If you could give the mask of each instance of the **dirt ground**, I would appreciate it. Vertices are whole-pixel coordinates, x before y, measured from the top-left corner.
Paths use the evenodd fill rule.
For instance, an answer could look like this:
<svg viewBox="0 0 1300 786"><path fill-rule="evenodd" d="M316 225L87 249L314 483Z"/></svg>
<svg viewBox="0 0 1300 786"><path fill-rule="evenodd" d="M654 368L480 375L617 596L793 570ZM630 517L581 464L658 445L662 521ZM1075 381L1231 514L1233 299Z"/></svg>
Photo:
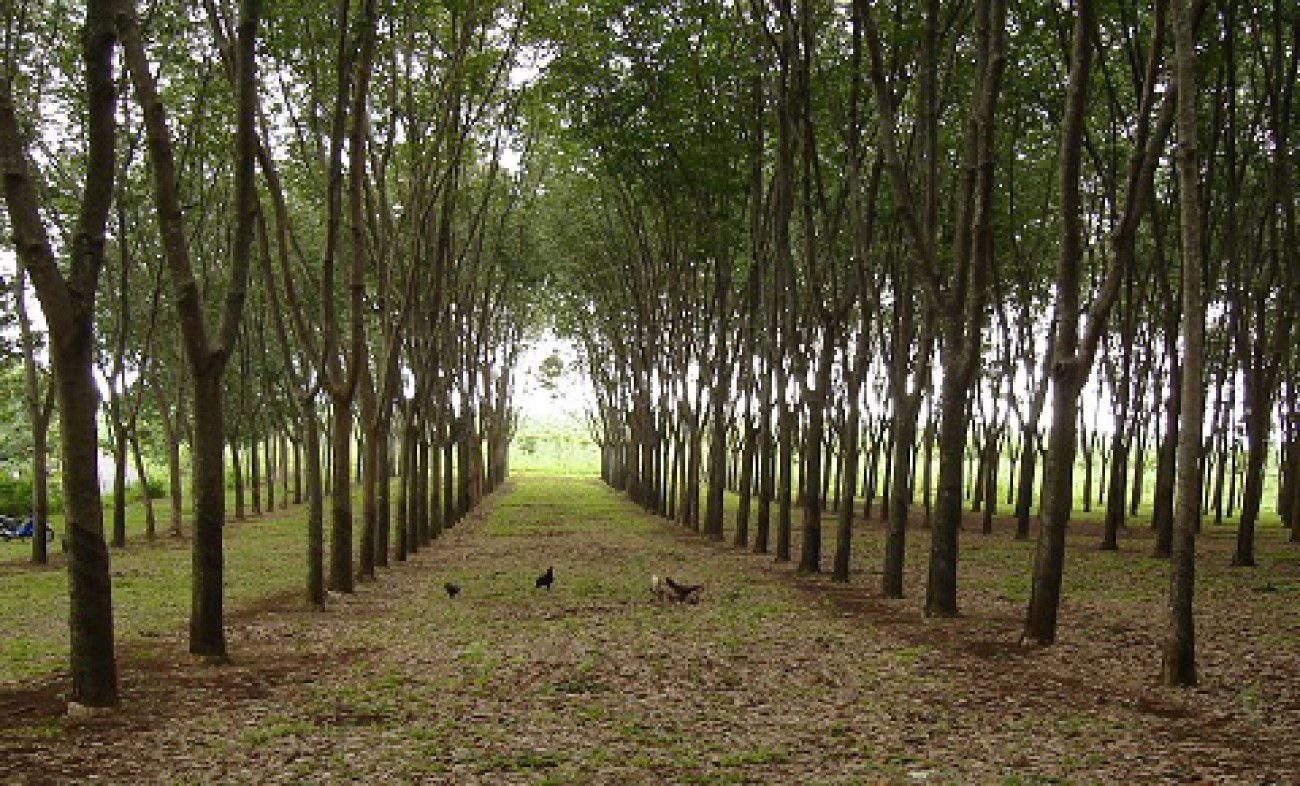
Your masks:
<svg viewBox="0 0 1300 786"><path fill-rule="evenodd" d="M1011 542L1005 520L992 537L963 532L961 618L927 622L920 614L927 537L922 529L912 535L906 600L886 602L878 594L879 526L864 526L855 544L857 574L848 586L794 573L792 565L716 544L642 512L594 480L518 479L420 555L320 612L304 610L296 596L273 597L230 615L231 665L213 666L184 657L184 631L121 645L123 708L100 717L70 721L64 711L65 678L0 691L0 782L7 783L552 783L1022 783L1077 782L1300 783L1300 548L1267 540L1259 569L1228 569L1226 538L1203 538L1198 631L1202 685L1186 691L1156 686L1165 564L1146 556L1142 533L1129 533L1121 554L1094 552L1092 533L1081 527L1072 542L1060 643L1044 650L1017 647L1033 544ZM659 604L649 591L651 573L705 585L699 605ZM550 592L533 584L552 565L556 583ZM454 600L442 588L449 580L463 588Z"/></svg>

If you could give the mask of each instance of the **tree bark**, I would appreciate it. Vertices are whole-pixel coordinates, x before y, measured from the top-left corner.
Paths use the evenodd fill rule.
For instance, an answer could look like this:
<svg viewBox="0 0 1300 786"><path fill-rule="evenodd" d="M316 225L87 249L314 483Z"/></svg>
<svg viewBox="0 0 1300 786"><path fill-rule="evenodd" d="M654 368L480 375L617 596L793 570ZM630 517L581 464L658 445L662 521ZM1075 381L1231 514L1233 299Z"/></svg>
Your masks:
<svg viewBox="0 0 1300 786"><path fill-rule="evenodd" d="M333 430L331 436L331 463L332 473L331 500L331 532L328 586L331 591L349 593L356 589L352 567L353 547L351 461L352 433L352 397L333 395L331 399Z"/></svg>
<svg viewBox="0 0 1300 786"><path fill-rule="evenodd" d="M1172 0L1175 53L1175 81L1178 131L1177 168L1180 197L1183 262L1182 288L1184 351L1181 420L1177 472L1176 527L1170 564L1170 592L1162 661L1162 679L1165 685L1193 685L1197 682L1193 604L1195 568L1195 523L1200 517L1200 475L1198 461L1201 442L1204 404L1205 302L1198 134L1197 129L1197 86L1194 24L1187 0Z"/></svg>

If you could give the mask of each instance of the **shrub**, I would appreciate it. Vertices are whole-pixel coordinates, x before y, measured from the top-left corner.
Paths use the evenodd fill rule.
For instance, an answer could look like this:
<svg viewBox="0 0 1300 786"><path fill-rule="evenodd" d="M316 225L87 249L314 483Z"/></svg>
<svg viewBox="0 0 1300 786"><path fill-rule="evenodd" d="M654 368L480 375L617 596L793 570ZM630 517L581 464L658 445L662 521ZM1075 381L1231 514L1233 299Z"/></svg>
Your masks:
<svg viewBox="0 0 1300 786"><path fill-rule="evenodd" d="M150 499L161 499L167 496L167 484L160 480L151 478L147 480L147 493Z"/></svg>
<svg viewBox="0 0 1300 786"><path fill-rule="evenodd" d="M33 483L29 477L0 476L0 514L16 517L25 517L32 512ZM62 513L62 490L58 482L51 482L48 487L50 515Z"/></svg>
<svg viewBox="0 0 1300 786"><path fill-rule="evenodd" d="M30 512L32 496L32 483L30 479L19 477L0 477L0 514L15 517L24 517Z"/></svg>

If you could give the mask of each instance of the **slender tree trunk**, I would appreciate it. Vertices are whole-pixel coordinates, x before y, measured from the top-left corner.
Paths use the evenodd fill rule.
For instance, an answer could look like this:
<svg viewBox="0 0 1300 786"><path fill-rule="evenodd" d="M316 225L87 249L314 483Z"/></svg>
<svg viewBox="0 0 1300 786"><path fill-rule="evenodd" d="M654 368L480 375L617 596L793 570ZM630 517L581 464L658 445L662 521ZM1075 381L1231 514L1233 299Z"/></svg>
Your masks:
<svg viewBox="0 0 1300 786"><path fill-rule="evenodd" d="M293 499L295 505L301 505L303 501L303 485L305 470L303 458L304 448L302 442L295 440L293 444L294 461L293 484ZM306 416L315 420L317 414L313 411L309 411ZM317 462L319 466L319 447L318 445ZM319 425L318 430L319 437Z"/></svg>
<svg viewBox="0 0 1300 786"><path fill-rule="evenodd" d="M265 441L265 468L266 510L269 514L275 510L276 494L275 490L276 480L276 469L278 456L276 450L276 444L273 434L267 434L263 437Z"/></svg>
<svg viewBox="0 0 1300 786"><path fill-rule="evenodd" d="M1053 371L1052 403L1053 411L1048 436L1048 447L1042 482L1041 523L1036 553L1031 596L1024 639L1030 643L1047 644L1055 641L1064 566L1066 527L1068 523L1073 493L1073 463L1078 421L1075 410L1082 386L1072 368L1062 368Z"/></svg>
<svg viewBox="0 0 1300 786"><path fill-rule="evenodd" d="M391 531L392 452L391 445L391 427L386 417L381 423L379 428L376 472L379 480L376 503L377 507L376 536L374 547L374 563L381 567L388 567Z"/></svg>
<svg viewBox="0 0 1300 786"><path fill-rule="evenodd" d="M17 274L14 279L14 302L19 324L24 370L24 401L32 436L31 470L32 474L32 514L34 522L34 532L31 541L33 563L39 565L48 564L49 503L48 467L49 429L55 391L52 382L47 386L47 393L42 396L36 356L37 343L31 325L27 308L26 293L27 279L25 261L19 256Z"/></svg>
<svg viewBox="0 0 1300 786"><path fill-rule="evenodd" d="M1195 569L1195 531L1192 523L1200 519L1200 474L1198 466L1204 407L1203 367L1205 350L1205 301L1202 241L1199 152L1197 137L1197 91L1194 23L1186 0L1172 0L1177 94L1178 145L1177 150L1183 254L1182 289L1184 347L1181 422L1177 474L1176 528L1170 565L1170 594L1162 661L1162 678L1165 685L1193 685L1197 682L1193 604Z"/></svg>
<svg viewBox="0 0 1300 786"><path fill-rule="evenodd" d="M224 571L223 532L225 508L223 453L225 430L220 364L208 364L218 366L215 370L192 366L194 412L206 414L194 419L191 474L194 500L193 511L192 599L188 650L193 654L223 660L227 657L223 607Z"/></svg>
<svg viewBox="0 0 1300 786"><path fill-rule="evenodd" d="M38 419L33 421L33 454L32 458L33 488L32 510L35 524L32 542L32 563L40 565L48 564L49 519L48 450L48 436L49 414L38 414Z"/></svg>
<svg viewBox="0 0 1300 786"><path fill-rule="evenodd" d="M237 521L242 521L246 519L245 500L245 489L240 456L239 441L237 436L232 436L229 441L229 449L231 465L231 475L233 484L235 509L234 516ZM200 416L197 420L207 416Z"/></svg>
<svg viewBox="0 0 1300 786"><path fill-rule="evenodd" d="M957 575L958 541L962 512L962 475L969 399L967 382L958 378L949 364L945 362L945 373L941 387L939 441L939 475L934 525L932 530L925 613L927 617L951 617L957 615ZM955 334L950 333L944 351L956 351ZM896 488L893 493L905 506L907 497Z"/></svg>
<svg viewBox="0 0 1300 786"><path fill-rule="evenodd" d="M428 528L430 473L429 457L434 451L430 448L428 439L421 426L413 420L408 428L412 429L410 436L413 442L412 471L408 504L408 554L415 554L428 543Z"/></svg>
<svg viewBox="0 0 1300 786"><path fill-rule="evenodd" d="M708 481L703 531L710 540L719 541L723 540L723 507L725 484L727 450L725 413L730 391L729 372L719 369L716 373L711 396L710 433L708 455ZM724 376L729 382L722 382Z"/></svg>
<svg viewBox="0 0 1300 786"><path fill-rule="evenodd" d="M985 495L982 513L981 530L983 534L992 534L993 518L997 510L997 480L1000 461L1000 453L999 446L1000 438L996 430L991 435L985 450L985 459L984 463L986 476L984 489Z"/></svg>
<svg viewBox="0 0 1300 786"><path fill-rule="evenodd" d="M837 512L837 533L832 580L839 582L849 582L850 573L854 508L860 449L860 380L862 372L858 371L858 380L849 386L849 402L843 430L843 468L841 473L842 485L839 491L839 508Z"/></svg>
<svg viewBox="0 0 1300 786"><path fill-rule="evenodd" d="M803 479L807 490L803 507L801 553L798 570L804 573L820 573L822 542L821 518L824 505L822 494L822 481L827 457L823 450L827 398L830 390L831 367L835 353L835 338L829 326L823 325L821 349L817 364L815 388L806 392L805 398L809 413L809 422L805 440L806 475Z"/></svg>
<svg viewBox="0 0 1300 786"><path fill-rule="evenodd" d="M290 487L290 446L288 438L282 433L279 438L279 447L278 454L280 462L280 480L281 484L280 503L281 510L287 509L289 505ZM295 462L293 466L294 482L297 483L297 465L295 456ZM295 502L300 503L300 498Z"/></svg>
<svg viewBox="0 0 1300 786"><path fill-rule="evenodd" d="M1247 461L1243 506L1237 532L1236 547L1232 562L1233 566L1246 567L1255 566L1255 533L1263 491L1264 466L1268 451L1270 402L1260 401L1263 397L1258 391L1247 389L1248 414L1246 419L1247 437L1250 444Z"/></svg>
<svg viewBox="0 0 1300 786"><path fill-rule="evenodd" d="M733 547L742 548L747 547L749 540L749 521L753 500L755 473L755 465L759 436L759 431L751 425L750 416L748 412L743 422L744 440L740 460L739 475L738 503L735 530L733 536Z"/></svg>
<svg viewBox="0 0 1300 786"><path fill-rule="evenodd" d="M249 484L251 511L253 516L260 516L262 511L261 492L261 464L259 447L260 441L260 434L256 433L257 427L255 422L252 427L254 432L249 442Z"/></svg>
<svg viewBox="0 0 1300 786"><path fill-rule="evenodd" d="M757 515L753 548L753 553L768 554L771 526L772 504L775 498L775 447L772 410L773 368L769 365L761 371L759 402L758 464L759 485Z"/></svg>
<svg viewBox="0 0 1300 786"><path fill-rule="evenodd" d="M126 475L128 456L128 443L126 431L119 423L117 417L112 416L114 423L112 427L114 441L113 446L114 475L113 484L113 506L112 547L123 548L127 545L126 524Z"/></svg>
<svg viewBox="0 0 1300 786"><path fill-rule="evenodd" d="M783 396L779 396L778 419L780 428L778 452L778 461L780 473L779 492L779 506L777 528L776 559L779 563L791 560L792 523L793 517L793 499L795 484L793 475L795 468L794 453L796 434L796 414Z"/></svg>
<svg viewBox="0 0 1300 786"><path fill-rule="evenodd" d="M332 475L331 498L331 532L328 586L331 591L349 593L355 590L352 562L353 540L351 464L352 430L352 402L350 398L341 396L332 396L333 421L331 439L331 465Z"/></svg>
<svg viewBox="0 0 1300 786"><path fill-rule="evenodd" d="M181 442L179 434L169 435L168 444L169 491L170 511L170 534L174 537L179 537L182 533L183 512L184 504L183 498L184 494L181 452Z"/></svg>
<svg viewBox="0 0 1300 786"><path fill-rule="evenodd" d="M1138 434L1134 435L1133 448L1134 452L1131 457L1132 473L1131 489L1129 507L1129 516L1134 518L1138 515L1144 492L1145 468L1147 440L1147 432L1145 426Z"/></svg>
<svg viewBox="0 0 1300 786"><path fill-rule="evenodd" d="M1126 485L1128 444L1124 434L1126 427L1122 413L1111 440L1108 489L1102 541L1100 545L1100 550L1118 550L1118 531L1124 520L1125 512ZM1120 410L1125 414L1126 404Z"/></svg>
<svg viewBox="0 0 1300 786"><path fill-rule="evenodd" d="M299 480L305 480L307 503L307 538L306 593L308 605L316 609L323 609L326 601L324 524L324 474L322 466L321 431L314 402L308 399L301 403L303 440L294 442L295 453L300 457L294 462L301 471L295 473L295 492L301 505Z"/></svg>
<svg viewBox="0 0 1300 786"><path fill-rule="evenodd" d="M1175 467L1178 451L1182 388L1182 365L1175 353L1169 359L1172 366L1170 378L1170 394L1165 411L1166 420L1163 439L1160 444L1153 501L1153 526L1155 533L1153 556L1161 558L1171 556L1174 526ZM1174 342L1170 341L1169 346L1174 348Z"/></svg>
<svg viewBox="0 0 1300 786"><path fill-rule="evenodd" d="M1081 439L1080 449L1083 455L1083 468L1084 472L1082 502L1082 511L1091 513L1094 487L1094 470L1093 463L1095 448L1093 437L1085 430ZM1081 412L1078 417L1082 419Z"/></svg>
<svg viewBox="0 0 1300 786"><path fill-rule="evenodd" d="M1031 510L1032 509L1037 456L1037 418L1032 418L1032 422L1026 423L1022 432L1022 449L1018 464L1017 496L1015 512L1017 523L1015 536L1017 540L1027 540L1029 535Z"/></svg>
<svg viewBox="0 0 1300 786"><path fill-rule="evenodd" d="M905 543L909 511L906 492L914 482L905 457L910 445L915 442L920 401L919 395L911 394L894 401L895 411L891 426L894 434L889 444L894 456L892 462L887 461L887 471L892 465L893 479L890 484L893 491L888 509L882 575L882 594L887 598L902 598L905 555Z"/></svg>
<svg viewBox="0 0 1300 786"><path fill-rule="evenodd" d="M413 462L413 437L411 427L404 427L401 431L401 442L398 457L398 471L400 476L395 503L395 516L394 520L395 542L394 561L405 562L408 555L408 534L409 508L414 471Z"/></svg>
<svg viewBox="0 0 1300 786"><path fill-rule="evenodd" d="M146 535L147 540L154 540L157 535L157 525L154 505L138 436L131 436L130 445L137 478L137 483L141 497L141 503L145 513Z"/></svg>
<svg viewBox="0 0 1300 786"><path fill-rule="evenodd" d="M379 453L382 449L379 438L374 429L367 428L368 434L363 434L362 443L362 509L361 538L358 550L358 577L363 580L373 580L375 576L376 552L378 518ZM363 415L363 423L369 423L368 419Z"/></svg>
<svg viewBox="0 0 1300 786"><path fill-rule="evenodd" d="M455 471L459 469L463 475L463 468L455 466L459 436L453 434L443 447L441 455L443 480L441 514L432 516L432 534L435 538L440 536L445 529L450 529L455 523L458 517L456 505L457 497L457 487L455 481ZM435 501L432 508L437 511L438 507ZM434 457L435 465L438 459Z"/></svg>

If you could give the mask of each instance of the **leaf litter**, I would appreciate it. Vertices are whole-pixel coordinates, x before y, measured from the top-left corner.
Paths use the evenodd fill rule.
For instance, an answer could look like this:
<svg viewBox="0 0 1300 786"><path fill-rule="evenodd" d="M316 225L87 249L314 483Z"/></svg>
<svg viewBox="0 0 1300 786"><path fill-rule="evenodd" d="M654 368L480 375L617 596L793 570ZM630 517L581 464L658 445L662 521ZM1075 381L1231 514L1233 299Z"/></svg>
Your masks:
<svg viewBox="0 0 1300 786"><path fill-rule="evenodd" d="M200 664L184 656L183 631L120 647L124 708L75 723L64 716L58 680L0 692L0 775L6 783L56 783L93 778L117 782L327 783L366 780L431 783L902 783L1179 781L1300 783L1298 686L1300 655L1294 562L1278 558L1253 575L1226 569L1226 539L1203 538L1199 627L1202 686L1178 691L1156 687L1162 582L1135 531L1125 560L1089 551L1086 526L1073 534L1060 643L1044 650L1016 647L1022 602L1006 595L1032 544L1010 542L1006 520L992 537L964 537L961 618L939 622L921 618L926 540L921 529L911 539L905 601L883 600L874 583L882 543L876 523L858 525L852 584L796 574L790 564L719 545L640 511L595 481L526 478L514 482L413 559L315 613L290 596L267 598L229 617L230 666ZM699 605L655 603L648 577L668 573L708 587ZM534 577L553 563L554 590L536 589ZM450 580L463 588L454 600L442 588Z"/></svg>

